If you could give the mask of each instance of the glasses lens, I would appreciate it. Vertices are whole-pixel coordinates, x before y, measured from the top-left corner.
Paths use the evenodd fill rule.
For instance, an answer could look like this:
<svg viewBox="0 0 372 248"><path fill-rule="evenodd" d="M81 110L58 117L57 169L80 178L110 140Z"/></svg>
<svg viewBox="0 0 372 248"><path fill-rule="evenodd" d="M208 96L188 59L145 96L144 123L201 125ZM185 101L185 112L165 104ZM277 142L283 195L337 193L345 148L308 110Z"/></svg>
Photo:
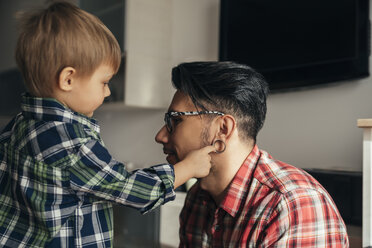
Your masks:
<svg viewBox="0 0 372 248"><path fill-rule="evenodd" d="M165 117L164 119L166 126L167 129L170 134L172 131L172 127L171 118L169 114L170 113L165 113Z"/></svg>

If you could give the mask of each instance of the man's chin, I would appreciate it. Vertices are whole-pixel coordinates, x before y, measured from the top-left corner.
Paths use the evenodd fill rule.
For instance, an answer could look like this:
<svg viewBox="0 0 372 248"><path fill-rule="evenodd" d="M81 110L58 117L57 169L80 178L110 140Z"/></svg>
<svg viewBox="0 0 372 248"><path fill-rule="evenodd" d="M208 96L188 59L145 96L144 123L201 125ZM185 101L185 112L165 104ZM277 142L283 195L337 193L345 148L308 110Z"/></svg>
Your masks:
<svg viewBox="0 0 372 248"><path fill-rule="evenodd" d="M168 154L168 157L167 155L166 159L168 163L173 165L179 162L179 161L176 155L172 154Z"/></svg>

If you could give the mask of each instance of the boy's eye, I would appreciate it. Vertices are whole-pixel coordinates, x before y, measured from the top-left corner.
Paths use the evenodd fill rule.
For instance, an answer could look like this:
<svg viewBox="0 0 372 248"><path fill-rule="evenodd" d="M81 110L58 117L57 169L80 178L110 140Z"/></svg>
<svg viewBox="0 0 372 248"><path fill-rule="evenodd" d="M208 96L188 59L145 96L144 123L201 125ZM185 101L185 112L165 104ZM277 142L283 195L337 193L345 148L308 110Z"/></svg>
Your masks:
<svg viewBox="0 0 372 248"><path fill-rule="evenodd" d="M109 82L104 82L104 85L107 86L109 85Z"/></svg>

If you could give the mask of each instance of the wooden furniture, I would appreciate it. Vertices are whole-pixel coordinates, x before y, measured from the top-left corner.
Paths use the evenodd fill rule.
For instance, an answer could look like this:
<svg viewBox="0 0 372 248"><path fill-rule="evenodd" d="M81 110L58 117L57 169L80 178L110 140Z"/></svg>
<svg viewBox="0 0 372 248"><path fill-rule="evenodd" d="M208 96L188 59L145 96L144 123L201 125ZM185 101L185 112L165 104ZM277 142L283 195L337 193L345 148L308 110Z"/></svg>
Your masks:
<svg viewBox="0 0 372 248"><path fill-rule="evenodd" d="M357 124L359 128L363 128L363 219L362 223L363 229L363 247L372 247L372 119L358 119Z"/></svg>

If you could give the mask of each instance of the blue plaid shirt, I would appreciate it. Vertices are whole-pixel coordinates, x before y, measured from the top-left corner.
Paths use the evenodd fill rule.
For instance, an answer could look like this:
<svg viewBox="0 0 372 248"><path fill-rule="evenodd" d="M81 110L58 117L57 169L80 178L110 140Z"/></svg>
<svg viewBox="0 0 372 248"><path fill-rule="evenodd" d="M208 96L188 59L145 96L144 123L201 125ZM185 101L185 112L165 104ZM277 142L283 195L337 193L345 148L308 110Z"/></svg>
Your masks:
<svg viewBox="0 0 372 248"><path fill-rule="evenodd" d="M173 189L174 171L171 165L159 165L129 173L123 164L113 159L101 140L99 127L95 120L71 111L54 99L36 98L24 94L22 101L22 111L5 128L0 135L0 247L112 247L113 227L112 203L116 202L146 212L176 198Z"/></svg>

